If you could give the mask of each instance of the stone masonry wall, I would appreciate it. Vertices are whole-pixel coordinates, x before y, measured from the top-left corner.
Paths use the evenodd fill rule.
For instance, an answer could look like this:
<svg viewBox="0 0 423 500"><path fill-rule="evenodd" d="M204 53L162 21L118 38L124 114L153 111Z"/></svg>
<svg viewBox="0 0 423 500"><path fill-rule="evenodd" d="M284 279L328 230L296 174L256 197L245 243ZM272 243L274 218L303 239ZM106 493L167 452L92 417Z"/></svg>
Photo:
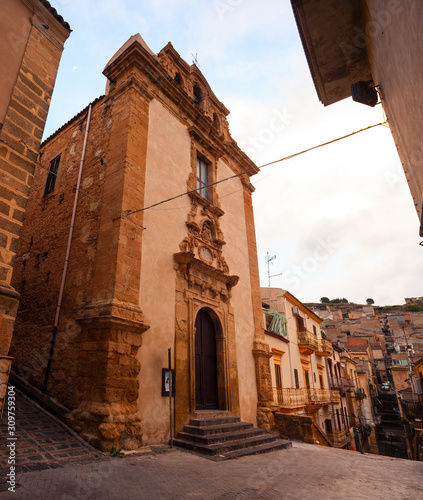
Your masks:
<svg viewBox="0 0 423 500"><path fill-rule="evenodd" d="M29 34L23 59L0 132L0 320L0 355L8 354L18 302L18 294L10 287L15 256L22 225L24 219L27 200L33 180L34 166L37 156L58 68L62 49L52 42L33 25Z"/></svg>
<svg viewBox="0 0 423 500"><path fill-rule="evenodd" d="M55 315L75 194L73 187L77 181L87 120L87 108L65 129L46 143L41 149L41 162L36 171L27 209L27 217L32 223L24 225L15 265L15 270L12 283L22 296L10 355L15 357L14 370L37 387L42 387L49 353ZM111 125L109 109L100 101L93 106L77 210L54 359L48 390L49 394L58 397L62 403L72 408L76 404L74 397L78 365L80 328L75 321L76 311L91 298L92 281L97 250L100 206L95 200L100 200L105 173L108 136L107 131ZM61 158L55 189L44 197L44 190L50 162L60 154ZM110 219L116 215L110 212Z"/></svg>

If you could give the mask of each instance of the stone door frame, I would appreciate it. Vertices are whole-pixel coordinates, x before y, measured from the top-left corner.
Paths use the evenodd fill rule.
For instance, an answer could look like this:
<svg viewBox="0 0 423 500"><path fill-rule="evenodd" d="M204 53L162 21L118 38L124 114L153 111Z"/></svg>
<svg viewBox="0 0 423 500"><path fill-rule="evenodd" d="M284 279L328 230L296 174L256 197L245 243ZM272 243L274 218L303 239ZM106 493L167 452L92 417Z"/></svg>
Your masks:
<svg viewBox="0 0 423 500"><path fill-rule="evenodd" d="M176 305L175 358L176 380L175 403L175 432L181 431L191 418L198 416L199 411L196 410L195 389L195 321L198 313L201 309L205 309L213 320L216 332L217 374L218 380L218 395L219 411L225 411L229 414L239 416L240 411L239 404L238 372L236 354L236 343L233 310L228 301L223 301L202 292L200 287L190 284L180 275L177 279L177 301ZM178 297L183 300L178 301Z"/></svg>

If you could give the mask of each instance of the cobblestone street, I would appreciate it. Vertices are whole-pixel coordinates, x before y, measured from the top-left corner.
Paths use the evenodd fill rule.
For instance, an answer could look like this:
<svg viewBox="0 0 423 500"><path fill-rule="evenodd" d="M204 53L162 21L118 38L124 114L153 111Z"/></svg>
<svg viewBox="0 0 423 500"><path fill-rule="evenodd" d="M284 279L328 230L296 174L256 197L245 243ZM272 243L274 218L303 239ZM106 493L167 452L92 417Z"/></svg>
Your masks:
<svg viewBox="0 0 423 500"><path fill-rule="evenodd" d="M106 457L99 461L83 465L75 465L68 463L62 468L18 474L16 478L16 493L0 491L0 499L84 500L179 499L195 498L210 499L321 499L358 499L416 500L423 498L423 463L346 451L294 442L293 449L284 450L222 462L214 462L192 454L174 449L166 453L116 458Z"/></svg>
<svg viewBox="0 0 423 500"><path fill-rule="evenodd" d="M15 492L9 492L7 459L9 455L4 417L0 427L2 469L0 481L0 499L31 500L65 500L180 499L193 498L216 499L321 499L363 499L415 500L423 498L423 463L366 454L293 442L293 448L221 462L215 462L196 455L167 447L146 447L136 454L129 454L122 458L108 456L93 449L57 420L24 396L18 393L16 423L18 440L16 450L17 463Z"/></svg>
<svg viewBox="0 0 423 500"><path fill-rule="evenodd" d="M101 455L71 430L49 414L20 392L16 390L16 464L18 472L23 472L61 467L65 463L71 461L90 461ZM7 426L7 416L5 412L0 423L0 470L4 472L10 452L6 446L8 437ZM3 473L0 484L4 479Z"/></svg>

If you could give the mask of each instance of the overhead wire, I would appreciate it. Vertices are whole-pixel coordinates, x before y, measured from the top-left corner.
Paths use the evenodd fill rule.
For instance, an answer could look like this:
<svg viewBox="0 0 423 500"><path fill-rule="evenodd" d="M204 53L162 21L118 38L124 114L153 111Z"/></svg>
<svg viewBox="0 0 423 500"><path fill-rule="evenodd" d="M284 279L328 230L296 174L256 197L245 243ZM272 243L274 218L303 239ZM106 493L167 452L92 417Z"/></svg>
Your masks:
<svg viewBox="0 0 423 500"><path fill-rule="evenodd" d="M386 125L387 121L385 120L345 135L320 144L267 163L261 165L224 178L209 184L205 187L209 188L232 179L241 177L242 176L274 164L290 160L306 153L331 144L358 134L373 128ZM107 205L81 189L80 194L90 199L114 213L119 217L126 219L135 226L144 230L146 228L132 220L129 216L139 212L143 212L190 194L197 192L196 188L163 200L140 209L128 210L120 212ZM73 184L67 181L56 173L51 172L61 181L68 185L73 189L77 188ZM237 190L220 197L225 197L240 191ZM49 170L38 162L37 165L44 170ZM187 208L185 207L172 207L173 210ZM256 181L259 182L265 178Z"/></svg>
<svg viewBox="0 0 423 500"><path fill-rule="evenodd" d="M281 162L289 160L306 153L331 144L368 130L378 126L384 125L388 122L385 121L374 124L362 129L350 133L343 136L309 148L276 160L264 164L260 166L245 170L241 172L209 184L205 187L209 188L232 179L237 178L249 173L254 172L265 167ZM131 215L135 213L143 212L163 204L180 198L187 195L197 192L196 188L155 203L143 208L126 212L127 215Z"/></svg>

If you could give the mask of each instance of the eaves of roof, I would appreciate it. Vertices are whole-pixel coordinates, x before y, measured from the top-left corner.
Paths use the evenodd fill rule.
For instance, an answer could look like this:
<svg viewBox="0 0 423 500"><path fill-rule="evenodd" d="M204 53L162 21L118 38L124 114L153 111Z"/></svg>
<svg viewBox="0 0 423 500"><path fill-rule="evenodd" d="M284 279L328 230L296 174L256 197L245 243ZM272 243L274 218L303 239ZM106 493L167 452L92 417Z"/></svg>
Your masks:
<svg viewBox="0 0 423 500"><path fill-rule="evenodd" d="M68 30L71 31L70 25L64 19L56 10L47 0L39 0L39 1L60 23L64 27Z"/></svg>

